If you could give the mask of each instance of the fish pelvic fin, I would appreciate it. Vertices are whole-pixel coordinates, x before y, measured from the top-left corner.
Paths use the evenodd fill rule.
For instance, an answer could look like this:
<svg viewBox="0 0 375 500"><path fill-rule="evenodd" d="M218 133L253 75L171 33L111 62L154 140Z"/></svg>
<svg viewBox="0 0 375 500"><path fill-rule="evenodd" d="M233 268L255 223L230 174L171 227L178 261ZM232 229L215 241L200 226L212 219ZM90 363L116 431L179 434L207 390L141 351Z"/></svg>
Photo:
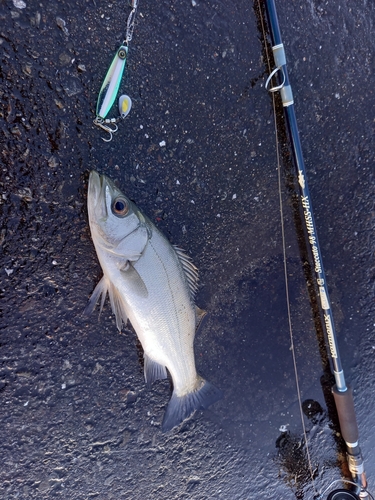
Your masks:
<svg viewBox="0 0 375 500"><path fill-rule="evenodd" d="M100 314L102 310L108 292L112 309L112 310L115 315L117 328L121 331L122 323L126 324L128 320L127 315L125 311L125 306L120 294L118 291L104 275L95 288L83 313L83 315L88 316L92 313L100 297L101 297L100 306Z"/></svg>
<svg viewBox="0 0 375 500"><path fill-rule="evenodd" d="M116 326L120 332L122 328L122 323L127 324L128 318L126 313L124 301L120 293L114 285L110 283L108 291L109 296L112 310L115 316L116 320Z"/></svg>
<svg viewBox="0 0 375 500"><path fill-rule="evenodd" d="M204 379L198 376L197 379L196 389L189 393L181 397L177 396L174 391L165 413L162 425L162 431L165 432L170 430L181 423L186 419L191 416L194 411L208 408L208 407L222 398L222 392L213 385Z"/></svg>
<svg viewBox="0 0 375 500"><path fill-rule="evenodd" d="M167 372L165 366L162 365L154 361L145 353L144 356L144 375L147 387L149 389L154 381L167 378Z"/></svg>
<svg viewBox="0 0 375 500"><path fill-rule="evenodd" d="M83 315L87 316L91 315L100 297L101 297L100 312L101 313L107 294L110 285L108 280L107 280L104 275L96 286L83 312Z"/></svg>

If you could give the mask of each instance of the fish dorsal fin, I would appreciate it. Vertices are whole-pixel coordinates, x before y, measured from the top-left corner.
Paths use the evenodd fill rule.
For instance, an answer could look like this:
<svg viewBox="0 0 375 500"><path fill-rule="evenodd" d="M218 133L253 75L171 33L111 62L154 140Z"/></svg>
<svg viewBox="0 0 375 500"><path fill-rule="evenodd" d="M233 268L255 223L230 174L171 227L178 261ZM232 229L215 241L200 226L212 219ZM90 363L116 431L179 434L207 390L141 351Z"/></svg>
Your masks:
<svg viewBox="0 0 375 500"><path fill-rule="evenodd" d="M189 287L192 298L194 299L196 293L198 288L198 283L199 279L197 267L193 264L192 259L180 248L174 245L173 246L181 264L188 282Z"/></svg>

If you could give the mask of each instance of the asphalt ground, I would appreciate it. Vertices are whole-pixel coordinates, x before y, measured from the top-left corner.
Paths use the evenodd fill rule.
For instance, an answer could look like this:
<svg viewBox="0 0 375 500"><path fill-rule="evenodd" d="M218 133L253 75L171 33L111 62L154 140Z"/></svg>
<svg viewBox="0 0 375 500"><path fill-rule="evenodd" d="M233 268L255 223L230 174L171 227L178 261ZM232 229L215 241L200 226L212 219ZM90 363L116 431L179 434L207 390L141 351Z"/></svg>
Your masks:
<svg viewBox="0 0 375 500"><path fill-rule="evenodd" d="M130 95L134 106L109 144L100 139L106 135L93 125L97 95L111 61L124 36L129 9L126 2L6 0L0 3L1 245L0 282L2 312L0 346L1 498L8 499L142 499L276 499L311 498L346 473L343 448L330 395L329 368L309 278L309 263L303 249L296 191L297 185L279 105L277 112L291 310L298 373L314 481L307 461L291 354L284 281L275 136L272 100L264 85L268 73L259 2L140 2L121 91ZM375 316L374 287L375 172L374 165L375 100L373 80L375 7L370 1L292 2L280 0L277 4L319 236L346 378L353 385L360 437L371 490L375 475L374 382ZM188 252L201 272L197 304L209 314L194 342L198 371L225 392L222 400L169 433L161 433L161 421L171 393L170 382L160 381L147 391L143 380L142 350L132 329L119 334L109 304L88 319L81 314L101 274L89 232L86 204L88 174L92 168L111 177L170 239Z"/></svg>

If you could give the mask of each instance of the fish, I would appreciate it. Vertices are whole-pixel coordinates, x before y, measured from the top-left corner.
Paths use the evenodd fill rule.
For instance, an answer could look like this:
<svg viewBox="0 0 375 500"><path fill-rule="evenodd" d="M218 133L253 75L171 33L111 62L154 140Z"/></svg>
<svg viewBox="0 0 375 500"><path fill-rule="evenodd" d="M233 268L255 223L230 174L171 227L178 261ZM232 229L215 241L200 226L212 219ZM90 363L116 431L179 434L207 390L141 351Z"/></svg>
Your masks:
<svg viewBox="0 0 375 500"><path fill-rule="evenodd" d="M130 320L144 351L144 375L146 384L149 388L154 381L167 378L167 370L173 382L173 392L165 412L162 424L162 432L169 431L180 424L197 410L205 409L222 398L222 392L198 374L196 370L193 344L196 331L205 313L195 305L194 297L198 287L198 270L182 249L172 245L151 221L130 199L125 196L107 176L91 171L89 178L87 202L90 229L97 256L104 275L95 288L84 311L86 315L91 315L100 298L100 312L108 295L118 330Z"/></svg>

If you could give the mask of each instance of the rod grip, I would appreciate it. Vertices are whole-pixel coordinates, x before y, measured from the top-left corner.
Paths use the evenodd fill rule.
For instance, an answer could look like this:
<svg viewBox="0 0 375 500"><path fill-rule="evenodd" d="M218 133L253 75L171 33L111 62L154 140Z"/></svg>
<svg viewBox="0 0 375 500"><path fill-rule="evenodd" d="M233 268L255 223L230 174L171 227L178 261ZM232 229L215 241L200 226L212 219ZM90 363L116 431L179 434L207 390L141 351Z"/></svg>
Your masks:
<svg viewBox="0 0 375 500"><path fill-rule="evenodd" d="M332 389L333 394L337 410L340 425L341 433L346 443L350 443L353 444L358 442L359 435L354 405L352 390L350 386L347 387L346 391L340 392L337 388L335 384Z"/></svg>

